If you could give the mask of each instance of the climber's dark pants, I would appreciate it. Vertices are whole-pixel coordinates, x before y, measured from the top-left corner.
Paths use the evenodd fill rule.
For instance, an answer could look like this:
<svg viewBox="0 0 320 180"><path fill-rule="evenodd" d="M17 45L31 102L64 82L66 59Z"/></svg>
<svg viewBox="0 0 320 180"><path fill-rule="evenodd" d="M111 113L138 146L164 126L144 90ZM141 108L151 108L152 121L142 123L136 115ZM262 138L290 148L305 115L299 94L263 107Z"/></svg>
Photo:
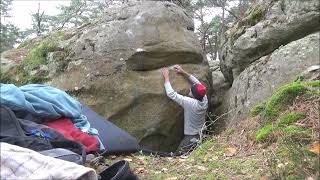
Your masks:
<svg viewBox="0 0 320 180"><path fill-rule="evenodd" d="M191 152L196 147L198 142L200 138L200 136L198 135L185 135L183 139L177 149L178 152L183 154L186 153Z"/></svg>

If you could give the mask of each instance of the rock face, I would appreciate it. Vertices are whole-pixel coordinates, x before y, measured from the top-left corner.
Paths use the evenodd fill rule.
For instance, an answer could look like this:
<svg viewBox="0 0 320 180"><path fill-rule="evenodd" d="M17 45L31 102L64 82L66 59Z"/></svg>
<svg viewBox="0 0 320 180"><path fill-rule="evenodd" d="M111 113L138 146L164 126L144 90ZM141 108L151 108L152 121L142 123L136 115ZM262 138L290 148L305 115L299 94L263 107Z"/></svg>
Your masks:
<svg viewBox="0 0 320 180"><path fill-rule="evenodd" d="M239 74L253 62L264 56L269 54L282 45L285 45L292 41L297 40L320 30L320 12L319 14L320 2L317 0L309 0L303 1L293 0L269 0L265 1L261 1L251 7L247 13L247 17L239 22L227 32L227 38L221 52L221 70L228 81L232 83L234 79L236 79Z"/></svg>
<svg viewBox="0 0 320 180"><path fill-rule="evenodd" d="M221 127L231 127L237 124L241 120L248 117L249 111L256 105L262 102L271 95L281 86L297 79L302 74L301 78L309 78L313 79L317 77L312 73L302 73L313 67L318 67L320 63L319 57L320 3L318 0L295 1L287 0L258 0L246 11L246 16L226 32L221 46L220 59L220 68L221 72L216 68L212 73L213 84L212 103L212 107L211 111L215 112L215 116L223 117L216 122L217 130L222 129ZM215 88L224 87L227 81L231 84L231 89L225 88L219 92ZM220 77L221 73L224 75L224 80ZM219 82L213 81L220 78Z"/></svg>
<svg viewBox="0 0 320 180"><path fill-rule="evenodd" d="M67 41L67 46L71 54L64 72L56 73L55 68L52 68L50 85L66 90L91 107L96 111L136 137L142 146L155 150L170 151L175 150L183 136L183 109L166 97L163 85L163 79L159 68L176 64L181 64L188 71L194 74L210 88L210 76L208 66L204 61L200 45L197 38L193 32L193 22L182 9L172 3L148 2L133 4L117 9L99 22L81 27L77 34ZM188 81L172 71L170 75L173 87L180 93L187 94L190 87ZM54 66L56 61L60 62L59 53L52 51L49 55L49 67Z"/></svg>
<svg viewBox="0 0 320 180"><path fill-rule="evenodd" d="M211 113L217 115L222 113L223 109L221 109L221 106L223 102L226 92L227 92L231 85L225 78L222 73L220 69L219 61L210 61L209 64L212 77L212 94L213 96L211 98Z"/></svg>
<svg viewBox="0 0 320 180"><path fill-rule="evenodd" d="M244 70L234 81L231 88L225 97L224 103L226 111L231 111L228 115L228 126L233 126L240 120L248 115L249 111L256 105L269 97L281 86L295 80L306 70L314 67L318 67L319 63L319 32L298 40L281 47L272 53L259 59Z"/></svg>
<svg viewBox="0 0 320 180"><path fill-rule="evenodd" d="M122 7L118 9L113 9L114 13L111 13L103 19L101 23L94 25L94 27L85 27L80 38L75 41L75 45L72 48L79 59L93 60L98 59L106 62L111 61L116 61L121 64L124 60L127 69L134 70L147 70L156 69L168 65L179 63L202 63L203 57L199 43L193 31L193 21L183 10L174 4L166 2L144 2L139 5L130 4L126 7Z"/></svg>

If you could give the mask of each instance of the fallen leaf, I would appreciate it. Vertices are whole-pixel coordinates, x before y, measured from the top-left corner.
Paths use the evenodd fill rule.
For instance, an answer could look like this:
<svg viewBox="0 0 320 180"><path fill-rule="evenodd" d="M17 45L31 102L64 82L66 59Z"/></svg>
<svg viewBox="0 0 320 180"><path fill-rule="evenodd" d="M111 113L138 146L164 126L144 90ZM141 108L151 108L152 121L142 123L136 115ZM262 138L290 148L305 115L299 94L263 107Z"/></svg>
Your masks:
<svg viewBox="0 0 320 180"><path fill-rule="evenodd" d="M262 180L267 180L270 179L266 176L263 176L259 179Z"/></svg>
<svg viewBox="0 0 320 180"><path fill-rule="evenodd" d="M139 160L138 164L141 165L145 165L146 163L146 161L140 160Z"/></svg>
<svg viewBox="0 0 320 180"><path fill-rule="evenodd" d="M132 162L132 159L130 158L126 158L122 159L125 160L129 162Z"/></svg>
<svg viewBox="0 0 320 180"><path fill-rule="evenodd" d="M309 151L314 152L312 153L320 154L320 143L318 142L314 143L313 143L309 149Z"/></svg>
<svg viewBox="0 0 320 180"><path fill-rule="evenodd" d="M140 174L145 172L145 168L137 168L136 171L136 173Z"/></svg>
<svg viewBox="0 0 320 180"><path fill-rule="evenodd" d="M207 172L208 170L208 168L201 166L197 166L197 170L198 169L202 172Z"/></svg>
<svg viewBox="0 0 320 180"><path fill-rule="evenodd" d="M165 180L177 180L179 178L175 177L170 177Z"/></svg>
<svg viewBox="0 0 320 180"><path fill-rule="evenodd" d="M161 171L164 172L168 171L168 169L166 168L162 168Z"/></svg>
<svg viewBox="0 0 320 180"><path fill-rule="evenodd" d="M183 155L181 156L180 157L180 158L185 159L189 158L188 157L188 156Z"/></svg>
<svg viewBox="0 0 320 180"><path fill-rule="evenodd" d="M219 159L219 157L218 156L214 156L214 158L213 156L211 160L215 161Z"/></svg>
<svg viewBox="0 0 320 180"><path fill-rule="evenodd" d="M306 128L307 127L309 127L309 125L302 123L296 122L298 123L294 123L294 125Z"/></svg>
<svg viewBox="0 0 320 180"><path fill-rule="evenodd" d="M282 168L286 166L282 163L281 163L277 165L278 168Z"/></svg>
<svg viewBox="0 0 320 180"><path fill-rule="evenodd" d="M306 178L306 180L315 180L315 178L313 177L310 177Z"/></svg>
<svg viewBox="0 0 320 180"><path fill-rule="evenodd" d="M226 148L225 152L225 156L229 157L233 156L237 153L237 149L233 147L228 147L230 148Z"/></svg>
<svg viewBox="0 0 320 180"><path fill-rule="evenodd" d="M187 159L183 159L181 158L177 160L180 162L185 162L186 160Z"/></svg>
<svg viewBox="0 0 320 180"><path fill-rule="evenodd" d="M244 133L244 129L243 128L240 134L240 136Z"/></svg>
<svg viewBox="0 0 320 180"><path fill-rule="evenodd" d="M111 155L110 158L112 159L116 159L117 156L113 155Z"/></svg>
<svg viewBox="0 0 320 180"><path fill-rule="evenodd" d="M202 160L202 163L207 163L209 160L206 158Z"/></svg>

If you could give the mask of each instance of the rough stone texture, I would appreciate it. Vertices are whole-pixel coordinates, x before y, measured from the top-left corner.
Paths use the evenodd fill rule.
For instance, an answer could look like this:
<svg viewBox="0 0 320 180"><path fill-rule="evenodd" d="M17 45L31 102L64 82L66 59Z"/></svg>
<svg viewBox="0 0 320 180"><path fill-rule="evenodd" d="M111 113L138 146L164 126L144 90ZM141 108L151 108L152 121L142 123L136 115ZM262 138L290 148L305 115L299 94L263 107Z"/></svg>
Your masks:
<svg viewBox="0 0 320 180"><path fill-rule="evenodd" d="M320 30L320 24L319 1L317 0L268 0L266 1L259 1L251 10L247 18L237 24L226 33L227 38L223 46L220 59L221 59L221 70L228 81L231 82L247 67L253 62L264 56L269 54L280 46L285 45L292 41L297 40Z"/></svg>
<svg viewBox="0 0 320 180"><path fill-rule="evenodd" d="M264 102L269 97L281 86L297 79L299 75L310 67L315 65L319 65L319 32L298 40L281 47L269 55L261 58L243 71L234 81L231 88L227 94L224 103L225 112L232 111L228 115L228 126L232 126L237 124L238 120L247 117L248 113L251 109L253 107L260 102Z"/></svg>
<svg viewBox="0 0 320 180"><path fill-rule="evenodd" d="M91 26L84 27L82 36L76 40L72 49L77 55L77 59L82 59L91 60L98 59L105 62L112 61L125 61L127 69L136 70L146 70L155 69L166 65L170 65L178 63L202 63L203 57L200 45L196 36L193 32L193 21L183 10L176 5L168 2L144 2L138 5L129 5L120 9L113 9L114 13L109 13L101 23Z"/></svg>
<svg viewBox="0 0 320 180"><path fill-rule="evenodd" d="M223 111L223 109L221 107L222 104L226 93L230 87L231 86L230 84L225 78L220 70L219 61L213 61L209 62L209 65L212 77L212 92L211 101L210 112L214 114L214 115L218 115L222 113ZM215 126L217 126L216 123Z"/></svg>
<svg viewBox="0 0 320 180"><path fill-rule="evenodd" d="M52 78L53 77L58 73L64 71L64 67L66 66L68 62L66 62L64 58L65 58L66 54L64 51L54 51L56 52L52 52L48 53L47 62L48 60L48 68L51 70L48 73L48 77Z"/></svg>
<svg viewBox="0 0 320 180"><path fill-rule="evenodd" d="M310 67L301 74L299 76L299 80L305 81L309 81L320 80L320 62L319 65L310 66Z"/></svg>

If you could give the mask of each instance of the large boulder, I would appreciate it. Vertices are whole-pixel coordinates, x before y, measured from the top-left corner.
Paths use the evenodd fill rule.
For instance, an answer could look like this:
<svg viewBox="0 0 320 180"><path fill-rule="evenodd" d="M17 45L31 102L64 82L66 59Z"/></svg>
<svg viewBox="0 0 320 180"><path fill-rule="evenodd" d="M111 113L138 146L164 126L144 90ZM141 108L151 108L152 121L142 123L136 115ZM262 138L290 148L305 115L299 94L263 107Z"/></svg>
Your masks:
<svg viewBox="0 0 320 180"><path fill-rule="evenodd" d="M111 9L108 13L99 20L68 31L56 33L36 42L31 41L22 45L18 49L5 53L7 60L3 68L10 74L2 77L10 78L18 82L22 79L26 82L37 80L46 81L47 84L63 89L91 107L106 118L136 137L142 146L156 150L170 151L175 150L183 136L183 109L166 96L163 85L163 79L159 68L176 64L180 64L188 71L193 74L206 84L210 93L211 76L208 65L205 61L199 42L193 31L193 20L179 7L172 3L147 1L134 3ZM191 86L186 79L175 73L171 73L172 85L179 93L187 94ZM27 61L19 59L13 62L24 62L14 70L8 65L11 59L15 59L9 54L19 54L20 58L20 52L26 52Z"/></svg>
<svg viewBox="0 0 320 180"><path fill-rule="evenodd" d="M320 30L320 2L317 0L305 0L301 1L295 0L269 0L265 1L259 1L247 10L247 17L238 22L234 27L227 31L221 54L221 70L228 81L231 82L247 67L253 62L264 56L269 54L279 47L287 44L292 41L297 40Z"/></svg>
<svg viewBox="0 0 320 180"><path fill-rule="evenodd" d="M219 61L209 61L209 65L212 78L212 85L211 83L212 89L211 104L210 108L210 112L214 114L212 115L219 115L221 114L223 110L221 107L222 103L223 103L226 92L228 91L231 86L231 85L225 78L222 73L220 69Z"/></svg>
<svg viewBox="0 0 320 180"><path fill-rule="evenodd" d="M263 102L275 92L282 85L292 82L298 78L300 74L304 74L303 72L312 67L318 67L320 61L319 56L319 32L296 41L294 41L286 45L281 47L272 53L259 59L244 70L234 81L231 88L226 95L224 103L225 112L228 112L228 126L236 125L240 120L248 116L249 111L256 105L261 102Z"/></svg>
<svg viewBox="0 0 320 180"><path fill-rule="evenodd" d="M72 47L73 51L77 54L77 58L89 60L116 61L121 63L125 61L126 68L132 70L149 70L159 68L163 66L179 63L201 63L203 60L202 52L198 40L193 32L194 28L193 21L185 12L185 11L173 3L165 2L144 2L139 5L130 5L123 7L113 9L114 13L110 13L98 24L84 28L83 33L74 43Z"/></svg>

